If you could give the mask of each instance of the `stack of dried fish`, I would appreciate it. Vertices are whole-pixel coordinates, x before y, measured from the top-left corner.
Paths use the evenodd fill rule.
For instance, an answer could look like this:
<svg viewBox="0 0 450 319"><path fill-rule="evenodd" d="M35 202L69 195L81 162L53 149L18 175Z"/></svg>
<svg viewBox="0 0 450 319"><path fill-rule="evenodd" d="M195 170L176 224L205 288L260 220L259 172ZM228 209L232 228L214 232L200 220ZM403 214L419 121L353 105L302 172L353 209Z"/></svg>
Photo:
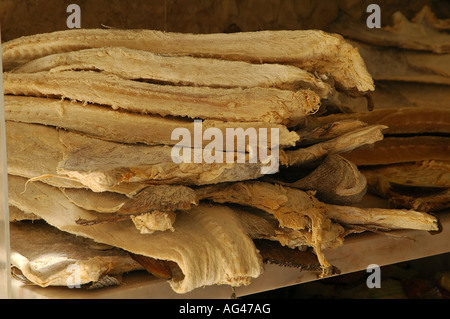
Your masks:
<svg viewBox="0 0 450 319"><path fill-rule="evenodd" d="M144 268L156 276L169 280L175 292L184 293L205 285L226 284L237 286L247 284L263 271L264 261L318 270L323 276L332 274L334 270L325 257L324 250L341 246L346 235L361 228L437 230L437 218L417 211L356 208L366 191L367 181L354 164L339 155L383 139L384 125L368 125L358 120L344 120L312 127L306 125L308 118L334 102L337 93L363 96L374 89L372 80L358 52L341 37L320 31L284 31L202 35L169 33L146 30L71 30L20 38L3 44L5 107L7 141L9 196L13 220L41 219L60 231L81 237L84 241L55 233L59 239L74 244L58 246L71 258L53 259L51 254L30 253L31 249L22 249L26 232L23 224L12 226L13 264L30 280L42 286L61 284L67 274L60 270L75 262L82 270L82 284L99 281L119 273ZM245 147L212 141L213 136L198 138L197 124L219 136L226 136L227 129L254 129L264 141L262 132L277 131L261 146L245 142ZM275 171L265 174L266 159L250 160L254 150L276 157ZM298 251L312 252L315 261L300 259ZM43 235L41 253L53 239ZM95 253L95 249L101 250L92 265L86 260ZM55 262L54 272L39 266ZM178 128L190 137L179 141ZM183 156L174 158L177 147L183 150ZM198 158L207 149L211 157ZM46 230L30 229L30 235ZM78 259L75 251L86 251Z"/></svg>
<svg viewBox="0 0 450 319"><path fill-rule="evenodd" d="M392 25L372 30L344 17L331 28L351 39L351 43L359 49L376 84L374 96L376 110L370 113L366 112L361 113L362 108L355 99L348 104L343 103L343 108L358 112L351 115L339 115L320 120L330 122L349 117L373 124L383 124L390 127L384 131L385 138L371 148L353 152L346 157L359 165L368 180L371 192L389 199L394 207L410 208L422 211L438 211L450 207L450 106L449 101L450 69L450 19L438 19L427 5L410 21L399 11L392 16Z"/></svg>

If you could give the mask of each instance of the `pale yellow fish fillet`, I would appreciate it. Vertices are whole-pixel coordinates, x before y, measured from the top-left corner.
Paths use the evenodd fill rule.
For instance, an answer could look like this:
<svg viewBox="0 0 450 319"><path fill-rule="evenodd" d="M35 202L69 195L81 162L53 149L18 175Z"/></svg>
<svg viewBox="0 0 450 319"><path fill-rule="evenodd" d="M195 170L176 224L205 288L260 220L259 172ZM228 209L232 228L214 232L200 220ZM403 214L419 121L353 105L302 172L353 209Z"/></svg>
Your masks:
<svg viewBox="0 0 450 319"><path fill-rule="evenodd" d="M176 227L174 231L158 232L151 234L143 235L136 229L131 220L121 222L98 224L90 226L77 225L76 220L81 218L90 219L91 213L71 203L58 189L40 182L30 184L25 192L22 191L27 180L19 177L10 178L9 187L10 200L19 208L25 210L31 210L45 220L51 225L63 231L76 235L92 239L97 242L120 248L131 253L145 256L164 261L173 261L179 266L181 273L175 274L169 282L173 290L178 293L186 293L200 287L219 284L227 284L233 286L247 285L252 279L259 276L263 270L262 260L252 240L248 235L237 214L229 208L216 206L200 206L186 212L177 213Z"/></svg>
<svg viewBox="0 0 450 319"><path fill-rule="evenodd" d="M102 277L120 275L128 272L144 269L137 262L132 259L128 253L120 249L97 243L90 239L75 236L57 229L45 223L24 223L16 222L10 224L11 260L12 266L20 269L22 275L31 282L41 287L56 286L81 285L89 284L99 281Z"/></svg>
<svg viewBox="0 0 450 319"><path fill-rule="evenodd" d="M313 163L323 158L327 155L336 154L344 154L358 149L364 146L370 146L382 140L383 140L383 130L387 128L387 126L381 125L371 125L355 129L331 139L307 147L290 150L286 150L285 154L286 156L286 165L291 166L299 166Z"/></svg>
<svg viewBox="0 0 450 319"><path fill-rule="evenodd" d="M95 191L114 191L132 195L143 189L147 183L156 184L182 184L199 185L246 179L254 179L263 175L261 169L264 165L260 162L252 163L244 156L245 162L238 163L234 153L232 162L226 163L225 152L221 152L223 163L206 163L203 159L198 163L194 162L195 149L189 157L190 162L177 164L172 157L172 147L166 146L130 145L106 141L41 125L12 122L7 121L6 126L8 154L8 170L9 174L33 178L43 178L47 175L59 178L69 177L78 187L82 185Z"/></svg>
<svg viewBox="0 0 450 319"><path fill-rule="evenodd" d="M117 75L126 79L147 80L180 85L201 86L224 88L233 88L270 87L295 90L301 88L310 88L323 98L327 98L332 92L332 87L311 73L291 65L273 64L256 64L240 61L232 61L216 59L174 56L157 54L145 51L114 47L106 47L61 53L43 57L32 61L13 70L14 73L33 73L45 71L58 72L73 70L94 70Z"/></svg>
<svg viewBox="0 0 450 319"><path fill-rule="evenodd" d="M403 229L409 229L429 231L439 231L439 224L436 217L425 212L409 209L395 209L373 208L363 208L352 206L344 206L327 204L326 214L328 218L339 220L339 223L351 225L368 226L376 228L378 227L390 230Z"/></svg>
<svg viewBox="0 0 450 319"><path fill-rule="evenodd" d="M302 230L307 230L311 234L307 237L305 245L313 247L323 270L322 276L329 275L332 267L321 250L336 247L342 244L344 231L342 227L337 224L333 224L326 216L324 206L310 194L292 188L260 182L240 182L229 185L216 185L203 188L197 191L200 199L208 199L220 203L232 203L255 207L274 215L282 228L289 228L295 231Z"/></svg>
<svg viewBox="0 0 450 319"><path fill-rule="evenodd" d="M78 180L64 176L58 175L57 169L59 162L63 160L65 148L59 141L58 133L54 128L38 125L11 122L6 121L5 125L7 150L7 169L9 174L25 177L31 180L37 179L55 187L68 188L89 188ZM129 196L133 196L148 185L136 183L125 183L115 186L108 190Z"/></svg>
<svg viewBox="0 0 450 319"><path fill-rule="evenodd" d="M116 213L124 215L129 215L145 213L153 211L164 211L187 210L198 204L195 192L192 188L180 185L152 185L141 190L131 198L122 194L111 192L96 192L86 189L65 188L61 190L66 197L76 205L85 209L103 213Z"/></svg>
<svg viewBox="0 0 450 319"><path fill-rule="evenodd" d="M199 87L172 86L146 83L122 79L114 75L107 75L95 72L84 71L80 72L72 71L57 73L44 72L27 74L4 73L4 94L40 96L53 96L90 103L107 105L115 109L122 109L130 111L165 116L178 116L191 118L210 119L229 121L263 122L294 125L306 116L317 112L320 106L320 97L309 89L294 91L258 87L245 89L237 88L227 89Z"/></svg>
<svg viewBox="0 0 450 319"><path fill-rule="evenodd" d="M333 117L333 115L328 116L314 117L307 119L305 125L300 129L295 132L300 136L298 144L296 145L311 145L333 139L346 133L352 132L367 126L368 123L358 120L357 117L347 114L339 113L342 117L337 117L336 121L322 121L323 118Z"/></svg>
<svg viewBox="0 0 450 319"><path fill-rule="evenodd" d="M256 63L272 63L295 64L310 72L318 72L325 75L330 74L340 86L347 90L356 90L363 92L375 90L371 76L367 71L363 60L356 49L347 43L340 35L332 34L317 30L273 31L245 32L228 34L188 34L165 32L149 30L85 29L74 29L44 34L39 34L20 38L4 43L2 47L4 64L6 69L18 64L51 54L94 48L116 46L159 53L246 61Z"/></svg>
<svg viewBox="0 0 450 319"><path fill-rule="evenodd" d="M32 220L32 221L41 219L40 217L30 212L26 212L21 210L13 205L9 205L9 221L12 222L28 221Z"/></svg>
<svg viewBox="0 0 450 319"><path fill-rule="evenodd" d="M293 230L309 230L311 233L310 237L306 237L306 245L313 247L325 272L330 266L326 260L322 250L340 246L343 240L344 232L340 225L349 225L379 227L391 230L396 229L409 229L435 231L439 229L437 217L425 213L411 210L372 208L362 208L345 205L334 205L321 202L314 197L313 193L269 183L256 181L247 181L225 185L216 185L203 187L198 190L199 199L207 199L219 203L231 203L254 207L274 215L282 227L289 228Z"/></svg>
<svg viewBox="0 0 450 319"><path fill-rule="evenodd" d="M254 179L262 176L261 163L251 163L247 161L243 163L231 162L216 163L194 162L194 154L192 154L190 163L175 163L172 157L172 147L166 146L125 145L91 138L68 132L59 131L60 142L67 147L64 153L64 160L58 164L57 173L74 178L95 191L106 191L118 185L125 183L177 184L194 185L212 184L247 179Z"/></svg>
<svg viewBox="0 0 450 319"><path fill-rule="evenodd" d="M114 110L103 106L79 103L55 99L35 97L4 95L5 111L5 120L10 121L41 124L58 127L90 135L107 140L126 143L142 143L150 145L182 145L189 146L194 145L194 121L171 117L165 117ZM227 122L212 120L201 121L201 134L209 128L216 128L220 130L225 139L227 128L234 129L241 128L245 130L253 127L258 133L261 128L266 129L270 133L271 129L278 129L278 146L294 146L299 139L297 133L288 130L286 126L257 122ZM172 138L172 132L179 128L188 129L192 138L180 141ZM267 147L277 147L276 143L269 138ZM206 146L210 141L202 139L202 145Z"/></svg>

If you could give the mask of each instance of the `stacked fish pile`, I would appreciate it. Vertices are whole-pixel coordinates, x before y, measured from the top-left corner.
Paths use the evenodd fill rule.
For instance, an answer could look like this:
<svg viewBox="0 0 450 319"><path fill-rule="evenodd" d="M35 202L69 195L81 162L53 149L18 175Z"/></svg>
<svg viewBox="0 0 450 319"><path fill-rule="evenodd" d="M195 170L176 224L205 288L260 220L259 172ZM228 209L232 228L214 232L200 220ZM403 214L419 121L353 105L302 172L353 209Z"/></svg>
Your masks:
<svg viewBox="0 0 450 319"><path fill-rule="evenodd" d="M112 279L125 272L141 268L168 281L175 292L184 293L206 285L227 284L233 286L245 285L263 272L265 261L315 270L323 277L337 272L327 260L323 250L341 246L347 234L373 229L403 229L438 230L436 217L416 211L357 207L367 189L366 178L342 154L382 140L385 125L369 125L359 120L347 119L314 126L308 125L310 117L325 112L328 105L332 105L338 93L362 97L375 88L359 52L340 36L314 30L253 32L229 34L183 34L144 30L70 30L20 38L3 44L3 53L9 196L11 215L13 265L26 279L41 286L67 284L67 266L75 264L80 270L81 285ZM298 252L311 252L316 260L306 267ZM28 225L27 219L41 219L45 223Z"/></svg>
<svg viewBox="0 0 450 319"><path fill-rule="evenodd" d="M357 164L368 179L370 191L389 200L393 207L411 208L421 211L440 211L450 207L450 106L449 102L450 66L450 19L438 19L428 6L424 6L410 21L400 12L393 13L391 25L371 30L363 28L361 24L344 17L330 28L345 35L353 45L358 48L367 65L369 72L373 77L377 88L373 95L376 111L369 113L362 111L362 101L343 99L342 109L352 111L352 115L337 115L321 121L335 121L341 117L357 119L372 124L383 124L389 127L384 133L385 138L371 148L356 151L348 154L347 158Z"/></svg>

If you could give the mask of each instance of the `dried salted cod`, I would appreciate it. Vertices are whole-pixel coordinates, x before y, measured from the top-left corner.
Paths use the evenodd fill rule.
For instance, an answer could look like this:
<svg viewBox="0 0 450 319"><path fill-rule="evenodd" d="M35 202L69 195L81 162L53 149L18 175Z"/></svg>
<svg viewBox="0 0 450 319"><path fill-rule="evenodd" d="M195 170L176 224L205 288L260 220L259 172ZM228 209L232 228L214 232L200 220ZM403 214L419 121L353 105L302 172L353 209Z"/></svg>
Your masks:
<svg viewBox="0 0 450 319"><path fill-rule="evenodd" d="M68 177L84 187L98 192L109 191L122 193L131 196L146 187L146 183L158 184L178 183L197 185L256 178L262 176L261 167L265 166L260 162L252 163L248 159L243 163L238 163L236 157L228 164L225 159L225 152L221 152L223 163L214 162L210 163L195 163L191 156L191 162L176 164L172 157L172 147L164 146L128 145L106 141L41 125L7 122L8 168L9 174L48 181L48 176L61 178ZM31 156L37 161L30 161Z"/></svg>
<svg viewBox="0 0 450 319"><path fill-rule="evenodd" d="M442 136L417 136L408 137L386 137L382 140L374 144L364 148L357 149L341 155L359 166L368 165L379 165L400 163L413 162L428 160L441 160L446 161L450 160L450 138Z"/></svg>
<svg viewBox="0 0 450 319"><path fill-rule="evenodd" d="M349 38L379 46L385 46L396 47L406 49L428 51L440 54L443 53L450 53L450 35L444 32L439 32L429 26L421 20L416 18L415 22L410 22L401 12L397 11L392 16L392 25L376 29L369 29L364 25L344 15L336 22L330 26L330 30L341 34Z"/></svg>
<svg viewBox="0 0 450 319"><path fill-rule="evenodd" d="M175 163L172 156L172 147L164 146L126 145L92 138L69 132L59 131L59 137L61 142L66 148L63 161L60 162L57 169L58 173L74 178L95 191L107 191L123 183L181 184L192 185L200 185L247 179L253 179L261 176L262 163L250 163L247 159L246 163L237 163L235 159L232 163L225 163L225 152L222 153L223 164L215 162L209 163L197 163L192 159L196 154L191 154L191 160L187 163Z"/></svg>
<svg viewBox="0 0 450 319"><path fill-rule="evenodd" d="M367 182L365 176L359 171L357 166L339 155L329 155L314 169L305 171L300 168L289 168L275 176L267 178L268 181L282 185L300 189L307 191L315 191L317 198L321 201L332 204L349 205L360 202L366 193L367 189ZM295 176L301 175L299 179Z"/></svg>
<svg viewBox="0 0 450 319"><path fill-rule="evenodd" d="M146 80L180 85L203 86L222 88L272 87L282 89L295 90L301 88L309 88L318 93L320 97L326 98L334 91L331 86L309 72L290 65L274 64L256 64L240 61L232 61L215 59L173 56L157 54L145 51L114 47L107 47L68 52L46 56L32 61L13 70L14 73L35 73L44 71L57 72L76 70L95 70L103 73L114 74L126 79L135 80Z"/></svg>
<svg viewBox="0 0 450 319"><path fill-rule="evenodd" d="M425 52L406 50L402 50L395 48L390 48L378 47L360 42L352 41L348 41L358 49L361 55L365 60L368 70L375 81L401 81L450 85L450 53L444 54L437 54ZM382 68L378 67L381 65L385 66Z"/></svg>
<svg viewBox="0 0 450 319"><path fill-rule="evenodd" d="M426 5L410 20L414 23L427 25L427 26L431 27L436 30L441 31L450 30L450 19L438 19L434 13L428 5Z"/></svg>
<svg viewBox="0 0 450 319"><path fill-rule="evenodd" d="M37 125L31 126L27 124L15 123L6 121L5 126L6 136L8 173L14 175L31 178L42 176L47 176L45 181L53 185L64 187L80 188L84 186L77 181L58 177L56 170L58 164L63 158L64 147L59 141L58 136L53 129L46 127Z"/></svg>
<svg viewBox="0 0 450 319"><path fill-rule="evenodd" d="M441 189L431 188L431 190L423 187L402 189L403 188L394 187L383 193L376 190L373 192L385 198L386 198L393 207L412 209L423 212L436 212L450 208L450 189ZM378 187L375 184L373 188Z"/></svg>
<svg viewBox="0 0 450 319"><path fill-rule="evenodd" d="M55 187L70 188L87 188L87 186L76 180L64 176L58 175L57 171L58 163L62 161L65 149L64 145L60 143L57 129L40 125L18 123L6 121L5 125L6 129L6 134L8 174L25 177L31 180L37 179ZM123 183L108 190L129 196L133 196L148 185L136 183Z"/></svg>
<svg viewBox="0 0 450 319"><path fill-rule="evenodd" d="M177 118L173 118L125 112L91 104L84 105L80 103L46 98L5 95L4 99L5 107L5 120L11 121L49 125L79 132L107 140L126 143L143 143L149 145L194 145L194 121ZM227 122L211 120L204 120L201 124L202 131L211 128L219 129L225 137L226 128L234 129L241 128L245 130L252 127L258 132L262 128L269 130L278 128L279 136L279 147L294 146L299 138L296 133L289 131L284 125L275 125L259 122ZM172 139L172 132L179 128L187 129L191 134L192 139L188 141L179 141ZM268 147L276 147L277 145L268 139ZM202 141L204 147L211 141Z"/></svg>
<svg viewBox="0 0 450 319"><path fill-rule="evenodd" d="M360 121L372 125L386 125L387 127L383 132L385 136L399 134L412 134L435 133L450 133L450 109L443 107L417 106L412 107L384 108L374 110L370 112L344 113L311 118L309 125L312 127L326 127L332 125L337 122L346 121ZM304 138L301 133L300 135L302 141Z"/></svg>
<svg viewBox="0 0 450 319"><path fill-rule="evenodd" d="M450 90L448 90L448 85L440 84L406 82L392 81L377 81L377 89L371 95L374 104L377 110L384 108L390 108L409 107L442 108L440 109L450 108ZM334 106L345 113L365 112L367 109L367 102L364 97L352 98L338 92Z"/></svg>
<svg viewBox="0 0 450 319"><path fill-rule="evenodd" d="M237 88L224 89L219 88L176 86L155 84L126 80L114 75L107 75L96 72L82 71L68 71L59 73L44 72L27 74L4 73L4 94L40 96L54 96L74 100L110 106L114 109L121 109L140 113L155 114L163 116L175 116L226 121L261 122L294 125L306 116L316 113L320 106L320 96L308 89L295 91L256 87L247 89Z"/></svg>
<svg viewBox="0 0 450 319"><path fill-rule="evenodd" d="M58 189L40 182L31 183L23 193L26 178L14 177L9 182L10 201L14 202L19 208L32 211L44 219L51 225L63 231L122 249L136 255L140 255L163 261L171 261L179 267L179 272L174 273L169 282L173 290L178 293L186 293L200 287L218 284L225 284L236 286L248 284L252 278L258 277L263 272L262 261L254 244L247 234L235 212L226 207L202 205L192 209L188 213L182 212L177 213L176 227L174 231L156 233L144 235L138 231L130 220L114 223L98 224L90 226L80 226L74 221L80 218L89 218L91 213L71 203Z"/></svg>
<svg viewBox="0 0 450 319"><path fill-rule="evenodd" d="M42 219L40 217L30 212L26 212L21 210L13 205L9 205L9 218L10 222L31 221Z"/></svg>
<svg viewBox="0 0 450 319"><path fill-rule="evenodd" d="M390 209L378 208L363 208L352 206L344 206L327 204L326 214L328 218L339 220L340 223L344 225L349 225L368 226L371 228L381 228L390 230L407 229L430 231L439 231L439 226L437 218L429 214L413 210Z"/></svg>
<svg viewBox="0 0 450 319"><path fill-rule="evenodd" d="M280 222L280 226L295 229L306 226L311 227L313 232L321 229L315 229L313 224L308 224L308 219L321 218L325 220L330 219L344 225L362 225L392 229L438 230L438 223L436 217L424 213L411 210L402 210L367 207L363 208L354 206L336 205L320 202L310 193L297 189L263 182L249 181L224 185L215 185L200 189L199 197L222 203L234 203L258 208L270 213ZM331 246L339 244L339 236L327 244ZM321 231L328 236L332 233L324 227ZM324 246L327 241L322 242Z"/></svg>
<svg viewBox="0 0 450 319"><path fill-rule="evenodd" d="M369 191L382 197L387 198L393 207L402 207L425 212L430 211L436 211L450 207L450 168L449 161L435 161L433 160L414 163L403 163L361 168L362 173L367 177L369 187Z"/></svg>
<svg viewBox="0 0 450 319"><path fill-rule="evenodd" d="M115 46L160 53L179 55L237 60L258 63L270 63L295 64L310 72L318 72L325 75L331 74L339 86L347 90L356 90L360 92L373 91L374 87L372 79L365 66L357 50L347 43L341 36L317 30L273 31L247 32L228 34L186 34L146 30L85 29L62 31L19 38L2 44L3 60L6 70L14 66L44 56L57 53L86 49Z"/></svg>
<svg viewBox="0 0 450 319"><path fill-rule="evenodd" d="M339 246L342 244L344 231L342 227L333 223L324 215L325 207L310 194L295 189L262 182L239 182L230 184L222 184L200 188L196 191L200 200L211 200L218 203L233 203L257 208L274 215L282 228L288 228L293 230L291 238L287 232L285 238L279 240L283 244L299 244L299 242L314 249L323 270L322 276L329 275L332 271L332 267L328 262L322 251L325 249ZM298 231L307 230L307 232L302 232L303 238L300 238Z"/></svg>
<svg viewBox="0 0 450 319"><path fill-rule="evenodd" d="M91 240L63 232L45 223L29 223L18 222L10 224L11 241L11 260L12 266L18 268L25 277L33 283L42 287L55 286L82 285L98 281L105 276L119 276L130 271L143 270L142 266L132 259L127 252L117 248L99 244Z"/></svg>
<svg viewBox="0 0 450 319"><path fill-rule="evenodd" d="M323 275L331 272L331 266L326 259L323 250L337 247L342 244L345 232L341 225L380 227L387 229L410 229L434 231L438 231L438 220L433 216L417 211L374 208L361 208L350 206L326 204L318 201L312 194L301 190L263 182L250 181L221 185L215 185L198 189L199 198L220 203L231 203L258 208L271 214L276 218L282 228L286 230L283 234L278 234L278 241L286 246L302 244L313 248L323 269ZM309 230L309 236L300 230ZM291 235L287 229L292 229Z"/></svg>
<svg viewBox="0 0 450 319"><path fill-rule="evenodd" d="M76 205L87 210L91 210L102 213L117 213L120 215L133 215L155 211L162 211L169 212L177 210L188 210L194 205L198 204L194 190L188 187L180 185L152 185L140 190L137 194L132 197L117 193L111 192L96 192L86 189L74 189L66 188L61 190L68 199Z"/></svg>
<svg viewBox="0 0 450 319"><path fill-rule="evenodd" d="M450 161L445 161L427 160L422 162L393 164L369 167L364 167L360 169L361 171L372 184L372 179L384 179L390 183L394 183L398 185L418 187L450 188Z"/></svg>
<svg viewBox="0 0 450 319"><path fill-rule="evenodd" d="M361 121L357 119L345 118L344 116L340 118L335 121L327 121L324 123L322 123L322 118L329 116L322 116L320 117L314 117L308 118L302 128L296 131L299 137L299 141L295 144L298 146L302 146L311 145L329 140L337 137L346 133L348 133L367 126L367 123Z"/></svg>
<svg viewBox="0 0 450 319"><path fill-rule="evenodd" d="M285 151L286 160L282 163L288 166L295 166L310 165L322 159L327 155L337 154L349 152L367 145L371 145L383 139L383 135L382 131L388 127L381 125L370 125L348 132L330 140L315 144L307 147L294 149L289 149Z"/></svg>

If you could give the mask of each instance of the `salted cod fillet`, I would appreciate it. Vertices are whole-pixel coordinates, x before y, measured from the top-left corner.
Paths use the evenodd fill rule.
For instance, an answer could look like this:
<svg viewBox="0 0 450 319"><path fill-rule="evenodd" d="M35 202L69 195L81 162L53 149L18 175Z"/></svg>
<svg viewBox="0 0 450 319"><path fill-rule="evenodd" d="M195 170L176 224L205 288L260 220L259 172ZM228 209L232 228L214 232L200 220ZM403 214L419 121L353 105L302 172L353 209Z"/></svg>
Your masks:
<svg viewBox="0 0 450 319"><path fill-rule="evenodd" d="M143 80L181 85L202 86L221 88L232 88L271 87L281 89L294 90L302 88L309 88L316 92L322 98L326 98L332 93L333 89L330 84L324 82L314 75L304 70L290 65L274 64L254 64L246 62L214 59L163 55L145 51L113 47L66 52L43 57L29 62L11 71L15 73L35 73L44 71L57 72L76 70L93 70L116 75L125 79L136 80Z"/></svg>
<svg viewBox="0 0 450 319"><path fill-rule="evenodd" d="M432 231L437 231L439 227L436 217L417 211L384 209L380 208L361 208L349 206L334 205L323 203L317 200L311 192L305 192L298 189L256 181L247 181L235 183L215 185L204 187L198 191L199 199L208 200L219 203L230 203L253 207L260 209L274 215L282 228L288 228L295 231L306 230L311 234L301 239L307 241L302 244L313 248L322 268L322 277L331 274L333 266L326 259L323 250L339 247L343 243L345 232L340 223L344 225L363 225L375 228L394 229L414 229ZM296 241L292 238L286 237L286 242L280 234L279 239L281 244L288 246Z"/></svg>
<svg viewBox="0 0 450 319"><path fill-rule="evenodd" d="M159 53L178 55L236 60L258 63L269 63L294 64L312 73L330 74L344 90L365 92L374 90L373 80L367 71L363 60L356 49L346 43L342 36L318 30L272 31L246 32L227 34L187 34L146 30L86 29L80 30L76 29L23 37L2 44L2 55L5 70L37 58L52 54L85 49L114 46Z"/></svg>
<svg viewBox="0 0 450 319"><path fill-rule="evenodd" d="M369 180L378 179L383 180L400 185L414 187L450 188L450 162L448 161L425 160L420 162L392 164L377 166L372 166L360 168L360 170Z"/></svg>
<svg viewBox="0 0 450 319"><path fill-rule="evenodd" d="M18 177L12 177L9 181L10 202L21 209L32 212L38 215L51 225L65 232L91 239L97 242L119 248L134 254L145 256L164 261L172 261L179 266L181 273L174 274L169 283L174 291L181 294L203 286L226 284L233 286L247 285L252 279L259 276L263 270L262 261L254 244L243 227L237 214L227 207L205 206L199 206L186 213L181 211L177 214L176 230L144 235L140 234L131 221L127 221L87 226L79 226L75 221L80 218L88 219L92 217L90 212L82 209L70 202L57 188L38 182L28 185L25 192L23 191L26 179Z"/></svg>
<svg viewBox="0 0 450 319"><path fill-rule="evenodd" d="M9 121L49 125L74 131L111 141L133 144L134 143L143 143L149 145L174 145L187 146L194 145L194 121L177 118L173 118L113 110L109 108L90 104L84 105L80 103L48 98L4 95L5 119ZM267 143L268 148L277 147L294 146L299 139L297 133L289 131L284 125L275 125L259 122L227 122L211 120L205 120L201 122L202 131L210 128L218 128L225 137L226 128L241 129L255 128L258 133L260 128L265 128L269 133L271 129L278 129L279 135L279 145L268 139ZM191 134L192 139L179 141L172 139L171 133L178 128L187 128ZM203 140L203 147L211 141Z"/></svg>
<svg viewBox="0 0 450 319"><path fill-rule="evenodd" d="M172 147L166 146L126 145L93 138L75 133L39 125L13 122L7 121L6 125L8 154L8 170L9 174L33 178L66 176L92 190L101 192L115 190L125 187L131 194L143 189L146 183L198 185L246 179L254 179L261 176L262 163L239 163L235 161L231 163L193 163L184 163L176 164L173 160L171 154ZM43 157L43 161L35 162L30 162L29 157L30 150L39 157ZM40 152L47 149L47 153Z"/></svg>
<svg viewBox="0 0 450 319"><path fill-rule="evenodd" d="M345 153L358 150L359 148L370 146L384 139L382 131L388 127L384 125L370 125L368 126L362 126L331 139L305 147L301 147L294 149L287 149L285 152L285 159L281 162L287 166L296 166L309 165L318 161L324 158L328 155Z"/></svg>
<svg viewBox="0 0 450 319"><path fill-rule="evenodd" d="M320 98L313 90L305 89L295 91L256 87L244 89L240 88L223 89L219 88L175 86L147 83L123 79L115 75L88 71L68 71L59 73L44 72L25 74L4 73L4 94L37 96L42 97L51 96L84 102L110 106L112 108L147 114L156 114L162 116L172 116L227 121L264 122L278 124L295 125L305 117L318 111L320 107Z"/></svg>
<svg viewBox="0 0 450 319"><path fill-rule="evenodd" d="M29 281L41 287L56 286L66 286L72 284L83 285L97 282L106 276L119 276L130 271L143 270L142 266L132 259L127 252L117 248L99 244L92 240L76 236L59 230L45 223L40 222L28 223L15 222L10 224L11 241L11 260L12 266L18 268ZM80 282L75 282L72 277L77 270L76 276Z"/></svg>
<svg viewBox="0 0 450 319"><path fill-rule="evenodd" d="M65 148L59 141L58 135L53 128L40 125L25 124L5 121L6 133L8 174L25 177L31 180L36 178L52 186L64 188L89 188L76 180L57 174L58 163L63 160ZM125 183L111 188L110 191L115 192L129 196L133 196L148 185L136 183Z"/></svg>

